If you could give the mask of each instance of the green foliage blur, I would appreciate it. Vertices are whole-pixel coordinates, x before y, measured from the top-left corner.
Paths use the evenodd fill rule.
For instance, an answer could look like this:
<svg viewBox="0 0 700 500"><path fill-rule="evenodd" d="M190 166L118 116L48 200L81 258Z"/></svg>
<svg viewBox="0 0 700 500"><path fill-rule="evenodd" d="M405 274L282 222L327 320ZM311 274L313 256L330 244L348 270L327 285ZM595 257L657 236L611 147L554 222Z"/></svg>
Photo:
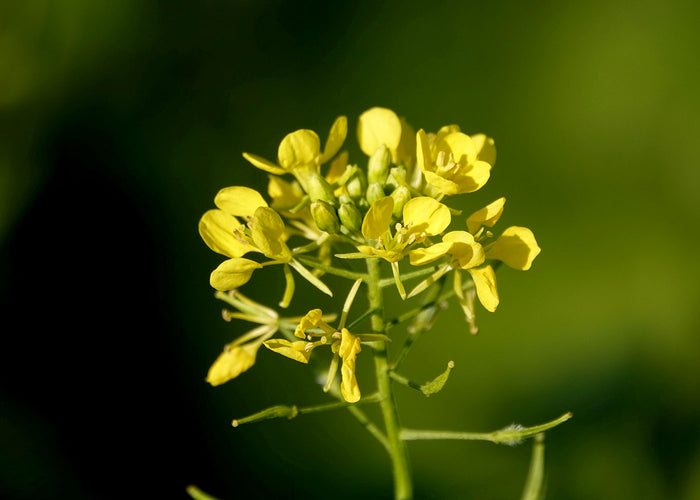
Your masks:
<svg viewBox="0 0 700 500"><path fill-rule="evenodd" d="M547 495L553 499L627 498L692 500L700 497L700 282L697 271L700 104L700 10L695 2L338 2L125 0L117 2L31 0L0 5L0 289L4 319L0 397L0 497L5 498L186 498L185 487L191 483L220 498L390 498L391 476L384 450L344 411L231 428L230 421L274 404L315 404L326 400L306 367L264 351L251 371L217 389L204 384L205 373L224 345L248 325L223 322L207 276L221 259L200 241L196 224L220 187L244 184L265 191L267 177L241 159L243 150L273 159L282 136L298 128L312 128L324 136L337 114L348 115L353 132L358 114L372 106L387 106L426 131L455 122L467 133L483 132L495 138L499 158L484 190L458 199L466 214L503 195L507 205L500 226L523 225L532 228L543 251L528 273L499 269L500 307L494 314L478 309L479 335L471 337L457 307L451 307L413 349L401 372L419 382L433 378L453 359L456 367L443 391L429 398L401 386L396 389L404 425L414 428L492 431L514 422L532 426L571 410L575 418L547 434ZM530 443L513 448L470 442L410 442L417 499L518 499L528 468ZM273 306L284 289L279 269L267 269L242 291ZM335 303L299 283L291 314ZM350 283L328 280L344 294Z"/></svg>

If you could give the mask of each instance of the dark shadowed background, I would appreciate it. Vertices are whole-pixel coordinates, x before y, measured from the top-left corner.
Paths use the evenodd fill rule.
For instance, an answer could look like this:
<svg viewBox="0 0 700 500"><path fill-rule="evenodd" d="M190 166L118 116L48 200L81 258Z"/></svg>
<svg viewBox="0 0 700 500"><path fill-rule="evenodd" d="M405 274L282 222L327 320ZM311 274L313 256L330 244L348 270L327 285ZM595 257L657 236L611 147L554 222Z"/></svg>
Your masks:
<svg viewBox="0 0 700 500"><path fill-rule="evenodd" d="M529 273L499 270L500 306L495 315L479 310L480 335L471 338L454 306L415 347L403 370L411 378L426 381L453 359L457 365L444 391L428 399L400 386L396 391L406 426L486 432L516 422L531 426L572 410L575 418L547 435L548 499L700 499L700 331L697 256L700 107L700 10L695 2L414 2L158 1L31 0L0 5L0 289L3 324L0 366L0 497L18 499L186 498L184 487L192 483L221 498L390 498L390 466L379 445L344 411L231 428L230 420L273 404L314 404L325 400L305 367L262 351L255 368L222 387L212 388L203 379L223 345L242 333L247 325L223 322L207 276L221 260L197 235L197 221L222 186L246 184L264 191L267 177L241 159L242 150L274 159L280 138L298 128L314 128L323 138L337 114L349 116L352 145L357 115L373 105L391 107L416 127L434 131L448 122L495 137L499 155L491 180L483 190L458 202L467 213L503 195L509 200L500 227L523 224L533 229L543 250ZM471 442L412 442L410 448L418 499L519 499L530 457L530 444L513 448ZM283 291L280 277L271 269L244 291L273 305ZM297 315L326 300L313 290L298 295L290 309Z"/></svg>

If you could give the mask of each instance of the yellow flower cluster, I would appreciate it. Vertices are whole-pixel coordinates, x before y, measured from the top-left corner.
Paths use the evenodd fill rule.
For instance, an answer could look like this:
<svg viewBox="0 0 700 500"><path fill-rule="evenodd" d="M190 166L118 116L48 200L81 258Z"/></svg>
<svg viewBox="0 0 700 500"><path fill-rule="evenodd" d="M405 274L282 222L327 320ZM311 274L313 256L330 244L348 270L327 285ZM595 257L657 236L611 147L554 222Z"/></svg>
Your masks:
<svg viewBox="0 0 700 500"><path fill-rule="evenodd" d="M218 291L234 290L248 283L254 272L270 265L282 265L286 286L280 306L288 307L295 291L292 269L324 293L333 294L320 277L337 269L334 259L383 259L389 263L400 296L407 300L452 273L455 294L474 333L474 297L489 311L494 311L499 303L494 264L501 262L517 270L528 270L540 249L530 229L511 225L495 238L491 230L503 213L505 198L500 198L458 222L452 220L459 212L445 204L449 197L477 191L488 182L497 156L493 139L483 134L466 135L457 125L446 125L433 134L420 129L416 131L392 110L375 106L360 115L356 130L359 147L367 157L365 166L349 162L348 151L341 151L348 133L348 120L342 115L333 122L322 150L319 136L313 130L301 129L284 136L278 148L276 163L251 153L242 153L247 162L269 174L268 201L254 189L238 185L222 189L213 200L217 208L207 211L200 220L199 233L210 249L228 258L211 273L210 284ZM296 332L302 337L320 335L317 341L270 339L270 328L264 328L254 341L299 362L307 362L312 348L328 343L336 359L342 359L342 391L346 401L356 401L360 394L354 375L355 356L360 352L360 339L343 328L334 329L321 320L317 308L305 316ZM228 350L229 367L220 369L228 380L245 369L255 360L241 348ZM408 266L427 269L426 278L406 294L399 266L408 256ZM212 381L223 379L211 374Z"/></svg>

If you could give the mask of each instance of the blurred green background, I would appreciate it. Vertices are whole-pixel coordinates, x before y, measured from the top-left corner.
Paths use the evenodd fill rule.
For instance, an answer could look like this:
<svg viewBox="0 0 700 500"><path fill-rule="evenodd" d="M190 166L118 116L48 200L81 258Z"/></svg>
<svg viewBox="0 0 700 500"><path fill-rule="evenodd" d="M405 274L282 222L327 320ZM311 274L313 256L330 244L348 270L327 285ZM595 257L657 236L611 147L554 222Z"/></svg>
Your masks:
<svg viewBox="0 0 700 500"><path fill-rule="evenodd" d="M324 136L336 115L347 114L352 130L360 112L376 104L394 109L418 129L435 130L448 122L495 137L500 157L485 189L458 202L467 213L502 195L509 199L500 227L514 224L532 227L543 250L530 272L499 270L500 307L496 313L479 312L480 335L468 336L459 312L451 307L415 348L402 371L415 380L431 379L451 358L457 365L444 391L428 400L404 387L396 389L405 426L488 431L516 422L531 426L572 410L574 419L547 434L548 499L700 499L700 386L697 254L700 108L700 10L695 2L292 2L124 0L117 2L31 0L0 5L0 289L4 319L0 397L0 495L4 498L185 498L184 487L191 482L222 498L391 498L390 469L381 447L345 412L320 414L232 429L230 420L276 403L312 404L324 400L306 368L262 351L254 369L222 387L209 388L203 377L224 344L243 332L246 325L224 323L207 278L220 259L199 240L196 223L222 186L245 184L264 190L267 177L240 158L243 150L274 158L280 138L295 128L312 128ZM513 448L470 442L412 442L410 446L417 499L518 499L529 462L530 444ZM273 270L244 291L273 305L282 292ZM298 296L290 309L295 314L330 302L313 291Z"/></svg>

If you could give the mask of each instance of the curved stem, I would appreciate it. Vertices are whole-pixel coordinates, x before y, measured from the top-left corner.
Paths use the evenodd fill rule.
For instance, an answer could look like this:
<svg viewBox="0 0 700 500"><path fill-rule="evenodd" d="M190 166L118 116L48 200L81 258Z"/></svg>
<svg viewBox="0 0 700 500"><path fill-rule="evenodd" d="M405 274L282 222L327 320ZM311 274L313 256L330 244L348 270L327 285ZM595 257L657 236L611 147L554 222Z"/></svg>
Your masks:
<svg viewBox="0 0 700 500"><path fill-rule="evenodd" d="M376 343L376 350L374 354L375 371L377 379L377 391L382 397L380 404L382 414L384 421L386 435L389 446L389 453L391 458L394 482L394 495L396 500L406 500L412 498L413 492L411 475L406 444L400 437L400 425L395 401L393 395L387 356L386 342L381 341ZM371 316L371 322L372 330L376 333L385 334L385 325L383 315L383 298L380 280L379 261L375 259L367 259L368 277L367 281L369 304L370 309L376 311Z"/></svg>

